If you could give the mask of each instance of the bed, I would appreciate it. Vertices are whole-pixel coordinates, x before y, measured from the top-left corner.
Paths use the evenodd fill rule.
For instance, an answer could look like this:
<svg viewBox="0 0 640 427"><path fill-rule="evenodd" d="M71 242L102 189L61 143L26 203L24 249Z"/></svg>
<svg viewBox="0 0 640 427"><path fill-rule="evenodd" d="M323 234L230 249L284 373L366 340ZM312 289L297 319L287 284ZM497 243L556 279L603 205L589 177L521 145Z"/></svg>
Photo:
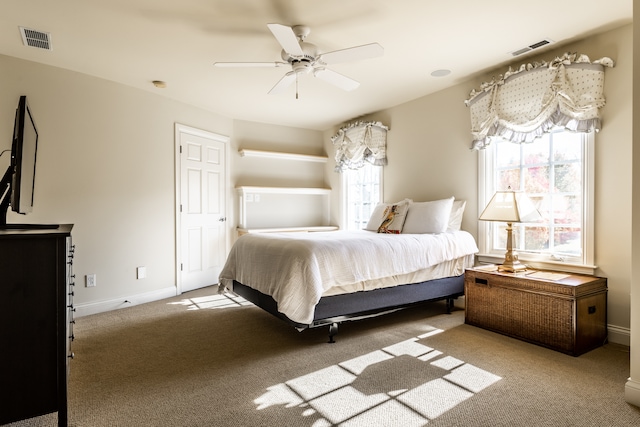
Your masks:
<svg viewBox="0 0 640 427"><path fill-rule="evenodd" d="M474 255L478 250L474 238L467 232L459 229L464 203L456 221L451 225L455 205L451 197L439 210L445 213L439 216L420 214L424 205L407 200L393 204L381 204L376 208L365 230L303 233L263 233L242 235L233 245L219 278L221 292L233 292L283 320L299 330L324 326L329 326L329 342L333 342L340 323L379 315L427 301L446 300L447 311L451 309L454 299L464 294L464 270L474 264ZM390 211L394 217L389 221Z"/></svg>

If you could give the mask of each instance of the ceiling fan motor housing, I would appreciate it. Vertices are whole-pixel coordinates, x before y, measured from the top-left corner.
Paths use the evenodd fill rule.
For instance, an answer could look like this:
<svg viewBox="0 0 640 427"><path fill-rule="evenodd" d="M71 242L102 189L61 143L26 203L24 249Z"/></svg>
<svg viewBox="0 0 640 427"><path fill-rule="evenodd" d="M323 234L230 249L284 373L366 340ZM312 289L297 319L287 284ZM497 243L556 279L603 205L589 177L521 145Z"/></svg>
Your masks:
<svg viewBox="0 0 640 427"><path fill-rule="evenodd" d="M303 56L296 55L292 55L288 53L283 49L281 52L282 59L290 63L298 61L306 60L313 63L318 55L318 50L317 46L311 43L304 42L300 42L300 46L303 53Z"/></svg>

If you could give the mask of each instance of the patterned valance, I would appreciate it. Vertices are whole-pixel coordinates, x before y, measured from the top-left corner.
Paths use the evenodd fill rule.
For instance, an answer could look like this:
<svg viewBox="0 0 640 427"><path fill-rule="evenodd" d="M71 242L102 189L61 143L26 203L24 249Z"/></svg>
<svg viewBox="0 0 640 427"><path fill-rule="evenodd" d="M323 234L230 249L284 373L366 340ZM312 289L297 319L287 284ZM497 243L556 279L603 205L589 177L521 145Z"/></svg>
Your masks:
<svg viewBox="0 0 640 427"><path fill-rule="evenodd" d="M336 162L335 172L342 172L348 169L358 169L364 166L365 161L375 165L387 165L386 152L386 138L389 128L379 122L355 122L339 129L338 133L331 138L332 142L336 148L335 158Z"/></svg>
<svg viewBox="0 0 640 427"><path fill-rule="evenodd" d="M472 149L482 149L489 145L491 137L497 137L518 143L529 143L557 125L573 131L600 131L599 109L606 105L603 93L604 85L604 67L614 67L613 61L607 57L591 62L586 55L567 54L550 62L524 64L517 70L509 69L504 75L482 84L481 89L472 91L469 98L465 102L470 108L471 117Z"/></svg>

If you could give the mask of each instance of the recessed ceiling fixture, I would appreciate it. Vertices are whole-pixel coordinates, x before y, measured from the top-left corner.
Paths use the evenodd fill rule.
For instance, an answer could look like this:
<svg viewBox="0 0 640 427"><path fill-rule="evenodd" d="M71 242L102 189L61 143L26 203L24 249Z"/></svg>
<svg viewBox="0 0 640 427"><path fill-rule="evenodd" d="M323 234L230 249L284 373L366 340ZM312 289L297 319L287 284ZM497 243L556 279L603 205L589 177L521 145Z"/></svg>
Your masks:
<svg viewBox="0 0 640 427"><path fill-rule="evenodd" d="M156 80L152 81L153 85L158 88L166 88L167 85L166 82L159 80Z"/></svg>
<svg viewBox="0 0 640 427"><path fill-rule="evenodd" d="M52 50L51 39L50 33L27 28L23 27L19 27L24 45L27 46L38 48L46 50Z"/></svg>
<svg viewBox="0 0 640 427"><path fill-rule="evenodd" d="M431 73L431 76L436 77L443 77L449 75L451 72L451 70L445 69L438 69L440 70L436 70Z"/></svg>
<svg viewBox="0 0 640 427"><path fill-rule="evenodd" d="M522 48L515 51L509 52L513 56L517 56L525 53L530 51L550 44L554 41L550 39L544 39L542 40Z"/></svg>

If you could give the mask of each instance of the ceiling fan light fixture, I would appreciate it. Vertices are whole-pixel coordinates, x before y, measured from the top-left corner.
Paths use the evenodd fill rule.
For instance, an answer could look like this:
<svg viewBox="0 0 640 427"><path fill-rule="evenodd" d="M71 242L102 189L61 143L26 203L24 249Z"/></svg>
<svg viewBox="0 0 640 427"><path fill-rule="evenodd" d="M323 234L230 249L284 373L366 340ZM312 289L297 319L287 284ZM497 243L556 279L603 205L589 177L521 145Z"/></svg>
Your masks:
<svg viewBox="0 0 640 427"><path fill-rule="evenodd" d="M313 66L311 62L307 60L302 60L300 61L296 61L292 62L292 68L295 73L300 74L308 74L313 70Z"/></svg>

